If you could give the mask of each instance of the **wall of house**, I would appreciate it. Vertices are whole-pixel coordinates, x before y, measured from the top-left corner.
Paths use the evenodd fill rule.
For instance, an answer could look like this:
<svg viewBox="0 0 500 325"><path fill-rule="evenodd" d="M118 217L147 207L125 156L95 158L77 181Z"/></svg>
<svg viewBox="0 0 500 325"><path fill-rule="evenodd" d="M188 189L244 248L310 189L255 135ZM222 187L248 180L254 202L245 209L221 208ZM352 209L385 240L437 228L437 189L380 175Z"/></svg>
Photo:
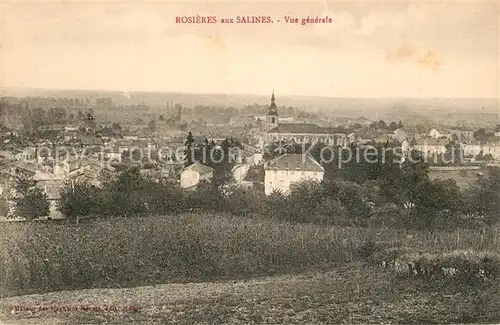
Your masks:
<svg viewBox="0 0 500 325"><path fill-rule="evenodd" d="M425 154L428 153L432 154L441 153L445 153L447 150L445 146L443 145L420 145L415 148L420 151L421 151Z"/></svg>
<svg viewBox="0 0 500 325"><path fill-rule="evenodd" d="M184 188L188 188L194 186L198 184L200 180L199 175L200 174L196 172L191 170L186 170L181 172L180 183L181 187Z"/></svg>
<svg viewBox="0 0 500 325"><path fill-rule="evenodd" d="M476 156L480 153L482 149L480 145L463 145L464 156L468 156L471 155L475 157Z"/></svg>
<svg viewBox="0 0 500 325"><path fill-rule="evenodd" d="M307 179L311 179L319 181L323 180L324 172L317 172L298 170L265 170L265 194L270 195L274 190L278 190L285 193L289 192L291 184L302 181Z"/></svg>
<svg viewBox="0 0 500 325"><path fill-rule="evenodd" d="M485 145L483 148L483 155L487 155L488 154L492 155L495 160L500 160L500 146L493 146Z"/></svg>
<svg viewBox="0 0 500 325"><path fill-rule="evenodd" d="M346 147L349 141L347 135L341 134L310 134L306 133L302 134L298 133L268 133L267 141L279 141L277 140L293 141L297 143L306 143L317 142L324 143L328 145Z"/></svg>
<svg viewBox="0 0 500 325"><path fill-rule="evenodd" d="M435 138L437 139L441 137L441 134L436 130L434 129L430 131L429 134L430 137Z"/></svg>

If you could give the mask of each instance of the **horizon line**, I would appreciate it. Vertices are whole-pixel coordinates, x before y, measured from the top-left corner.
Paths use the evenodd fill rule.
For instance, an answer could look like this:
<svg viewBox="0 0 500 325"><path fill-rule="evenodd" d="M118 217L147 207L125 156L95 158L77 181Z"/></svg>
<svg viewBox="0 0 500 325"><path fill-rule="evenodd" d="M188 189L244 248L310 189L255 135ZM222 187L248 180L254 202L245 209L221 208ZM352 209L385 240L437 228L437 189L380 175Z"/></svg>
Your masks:
<svg viewBox="0 0 500 325"><path fill-rule="evenodd" d="M176 94L199 95L226 96L271 96L273 91L271 90L269 94L253 93L232 93L202 92L178 91L143 90L128 90L106 89L78 88L53 88L37 87L15 86L2 86L0 89L0 96L7 97L3 93L5 89L31 90L54 91L76 91L99 92L111 92L122 93L126 92L131 93L158 93L165 94L172 93ZM378 97L368 96L367 97L361 96L338 96L316 95L292 94L284 93L280 95L278 91L278 96L289 97L307 97L312 98L312 97L328 99L408 99L481 99L496 100L500 101L500 96L496 97L479 96L473 97L463 97L459 96L455 97L445 96L440 97L436 96L426 97L391 96L382 96Z"/></svg>

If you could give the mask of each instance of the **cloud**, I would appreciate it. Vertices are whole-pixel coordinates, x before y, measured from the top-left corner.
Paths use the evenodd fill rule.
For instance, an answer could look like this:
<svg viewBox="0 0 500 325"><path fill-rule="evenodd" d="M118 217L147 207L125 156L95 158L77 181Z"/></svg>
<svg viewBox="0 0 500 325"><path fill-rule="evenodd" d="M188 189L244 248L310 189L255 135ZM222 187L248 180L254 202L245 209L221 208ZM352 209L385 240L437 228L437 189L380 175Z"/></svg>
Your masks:
<svg viewBox="0 0 500 325"><path fill-rule="evenodd" d="M412 45L405 43L400 46L394 49L387 51L386 55L386 59L387 61L392 63L403 62L407 62L411 60L415 55L416 54L416 50L413 45Z"/></svg>
<svg viewBox="0 0 500 325"><path fill-rule="evenodd" d="M427 51L426 53L417 60L417 62L420 66L424 68L429 69L436 71L440 68L442 64L441 60L436 53L431 51Z"/></svg>
<svg viewBox="0 0 500 325"><path fill-rule="evenodd" d="M409 64L416 65L422 68L431 70L436 71L443 65L442 60L438 54L434 51L429 50L425 50L421 47L416 47L418 46L411 44L405 43L393 49L386 52L385 58L387 62L392 63L405 63Z"/></svg>

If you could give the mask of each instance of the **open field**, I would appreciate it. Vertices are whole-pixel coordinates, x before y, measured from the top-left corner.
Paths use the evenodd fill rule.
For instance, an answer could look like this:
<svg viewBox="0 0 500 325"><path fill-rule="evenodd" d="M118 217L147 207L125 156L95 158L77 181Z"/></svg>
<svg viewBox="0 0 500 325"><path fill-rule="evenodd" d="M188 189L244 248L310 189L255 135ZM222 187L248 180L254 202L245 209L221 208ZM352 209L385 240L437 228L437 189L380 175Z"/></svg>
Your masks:
<svg viewBox="0 0 500 325"><path fill-rule="evenodd" d="M0 254L2 324L95 324L107 321L123 324L208 323L386 323L446 323L500 321L499 286L496 281L468 285L466 281L450 282L430 282L419 278L411 279L381 266L387 251L398 250L418 257L419 252L440 254L460 250L475 252L500 252L498 233L459 229L455 231L412 231L393 229L325 227L316 225L294 224L256 218L243 218L219 214L184 214L174 216L86 220L78 225L62 222L0 223ZM84 311L56 313L52 311L10 313L14 306L136 306L140 311L127 313Z"/></svg>
<svg viewBox="0 0 500 325"><path fill-rule="evenodd" d="M328 272L307 272L300 275L287 275L259 278L246 281L235 281L162 285L124 289L101 289L58 292L54 293L8 298L4 300L0 320L4 324L117 324L187 324L202 323L225 324L273 324L337 324L341 323L356 324L378 323L391 324L412 324L488 322L500 321L500 301L498 287L485 289L481 292L448 291L438 288L418 290L417 286L406 281L395 279L390 273L382 272L377 268L355 263ZM33 312L10 312L16 306L82 306L134 306L138 310L134 312L90 311L56 312L49 311Z"/></svg>
<svg viewBox="0 0 500 325"><path fill-rule="evenodd" d="M484 168L475 170L475 169L466 170L462 170L450 168L446 170L448 168L433 168L431 167L429 171L429 178L433 179L437 179L439 178L443 180L447 179L451 179L455 180L457 184L460 188L464 190L470 188L471 185L474 184L478 177L478 173L485 173L486 171Z"/></svg>

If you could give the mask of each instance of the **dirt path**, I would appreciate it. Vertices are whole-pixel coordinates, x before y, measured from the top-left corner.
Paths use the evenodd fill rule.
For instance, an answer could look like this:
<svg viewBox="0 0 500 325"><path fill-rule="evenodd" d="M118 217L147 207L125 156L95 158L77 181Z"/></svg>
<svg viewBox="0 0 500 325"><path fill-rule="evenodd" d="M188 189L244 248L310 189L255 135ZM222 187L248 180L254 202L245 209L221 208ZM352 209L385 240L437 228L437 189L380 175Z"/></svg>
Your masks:
<svg viewBox="0 0 500 325"><path fill-rule="evenodd" d="M355 267L337 271L261 278L252 280L215 283L167 284L155 286L120 289L98 289L60 292L7 298L2 301L2 313L0 317L0 324L38 324L42 325L75 324L190 324L197 323L240 324L285 323L289 324L320 323L412 323L417 324L435 322L441 323L458 322L461 314L471 308L460 295L445 296L439 293L420 293L407 288L396 287L388 275L374 270ZM62 308L79 306L123 309L133 307L138 311L99 311L87 310L62 312ZM54 310L36 311L14 311L15 306L26 307L45 306Z"/></svg>

